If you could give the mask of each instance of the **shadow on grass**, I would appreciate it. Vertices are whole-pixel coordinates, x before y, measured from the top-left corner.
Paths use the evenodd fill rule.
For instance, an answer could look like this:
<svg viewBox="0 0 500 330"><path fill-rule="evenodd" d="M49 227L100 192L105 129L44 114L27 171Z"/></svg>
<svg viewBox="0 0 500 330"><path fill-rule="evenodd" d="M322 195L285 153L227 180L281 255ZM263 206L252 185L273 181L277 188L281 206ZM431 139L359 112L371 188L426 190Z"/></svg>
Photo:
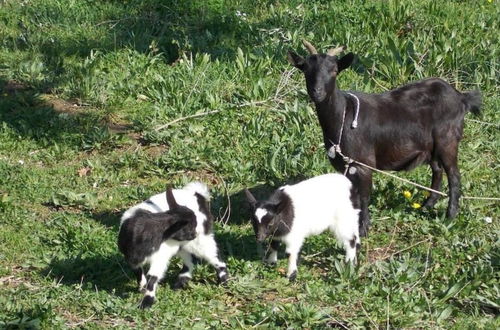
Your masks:
<svg viewBox="0 0 500 330"><path fill-rule="evenodd" d="M183 52L194 53L209 53L212 57L221 59L234 57L238 47L245 49L254 49L256 44L260 44L262 33L255 33L260 28L268 28L270 23L266 21L253 23L237 14L242 4L227 2L222 5L219 1L135 0L130 1L111 1L98 4L87 4L83 2L69 9L51 8L49 4L38 13L36 9L23 11L24 17L19 18L19 32L22 38L9 38L6 47L15 50L35 49L42 53L44 65L50 73L52 82L57 86L64 79L65 61L69 58L83 59L88 57L92 51L111 52L124 48L130 48L142 53L163 54L168 63L175 62ZM39 36L39 26L30 22L52 26L57 22L64 22L77 19L66 33L58 33L56 25L51 35Z"/></svg>
<svg viewBox="0 0 500 330"><path fill-rule="evenodd" d="M135 276L121 254L118 253L104 256L79 257L55 260L51 262L47 268L42 271L42 275L54 279L57 283L70 286L77 286L81 289L89 291L104 291L115 294L122 297L139 292ZM161 283L167 286L171 289L181 269L180 263L174 261L169 266Z"/></svg>
<svg viewBox="0 0 500 330"><path fill-rule="evenodd" d="M120 225L120 220L122 215L124 211L111 211L107 210L109 211L103 211L95 213L92 214L92 218L97 222L105 226L113 231L113 232L118 233Z"/></svg>
<svg viewBox="0 0 500 330"><path fill-rule="evenodd" d="M4 129L10 130L12 134L29 140L39 148L45 148L53 146L57 146L55 153L65 153L60 147L64 147L74 150L91 150L96 147L101 148L116 146L120 143L122 136L111 133L111 127L105 121L103 115L63 100L51 100L45 99L34 89L14 81L0 80L0 121L4 124Z"/></svg>
<svg viewBox="0 0 500 330"><path fill-rule="evenodd" d="M132 291L130 284L135 284L135 278L132 273L128 270L128 266L125 264L121 255L115 254L116 255L84 257L77 257L53 261L43 272L46 276L53 278L59 283L67 285L81 285L81 289L93 291L103 290L109 292L114 292L120 296Z"/></svg>

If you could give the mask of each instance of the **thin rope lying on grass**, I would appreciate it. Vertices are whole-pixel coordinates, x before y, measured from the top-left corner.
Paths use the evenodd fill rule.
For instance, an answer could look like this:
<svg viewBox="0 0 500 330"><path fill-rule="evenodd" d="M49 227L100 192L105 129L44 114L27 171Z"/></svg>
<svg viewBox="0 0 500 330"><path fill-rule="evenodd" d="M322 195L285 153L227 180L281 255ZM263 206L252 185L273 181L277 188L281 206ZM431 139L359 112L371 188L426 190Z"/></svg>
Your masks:
<svg viewBox="0 0 500 330"><path fill-rule="evenodd" d="M440 195L445 197L449 196L445 193L441 192L406 179L400 177L386 171L380 170L371 166L361 162L348 157L342 153L340 149L336 150L336 151L343 159L346 164L346 168L350 166L350 164L355 163L371 170L391 177L409 184L416 186L420 188ZM500 201L500 198L496 197L485 197L465 196L461 196L462 199L479 200L483 200Z"/></svg>
<svg viewBox="0 0 500 330"><path fill-rule="evenodd" d="M491 126L500 127L500 124L487 122L479 120L469 118L465 118L465 120L473 122L483 124L481 125Z"/></svg>

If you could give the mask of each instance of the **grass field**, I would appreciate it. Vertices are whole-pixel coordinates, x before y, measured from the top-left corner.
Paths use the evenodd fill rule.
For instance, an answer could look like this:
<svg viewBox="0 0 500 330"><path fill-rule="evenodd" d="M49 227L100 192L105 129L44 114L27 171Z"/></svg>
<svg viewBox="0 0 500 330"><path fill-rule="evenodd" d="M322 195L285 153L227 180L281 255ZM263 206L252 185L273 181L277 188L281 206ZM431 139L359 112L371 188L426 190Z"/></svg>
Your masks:
<svg viewBox="0 0 500 330"><path fill-rule="evenodd" d="M481 89L484 103L480 119L467 114L459 158L464 195L500 197L499 32L500 7L497 0L444 1L350 0L325 1L171 0L0 0L0 328L226 328L414 328L499 329L499 204L491 201L461 201L461 212L455 220L444 219L447 201L443 198L432 212L411 207L425 198L422 191L381 175L375 175L371 207L373 223L369 237L364 240L357 268L344 265L342 250L327 233L308 240L303 248L297 281L289 284L282 273L287 264L282 254L277 268L265 267L260 260L241 189L252 186L263 195L274 186L332 171L321 144L321 133L312 104L308 100L303 76L286 62L286 50L294 49L305 55L300 43L304 37L322 49L344 43L360 57L354 70L346 70L338 78L341 88L377 92L426 77L440 76L461 90ZM232 277L226 287L217 286L214 271L207 265L199 265L187 290L174 292L170 287L181 265L177 259L172 263L152 309L144 312L135 307L141 298L131 272L116 248L119 217L126 208L164 189L166 182L179 186L193 180L201 180L212 186L212 211L217 219L215 233ZM429 186L430 169L423 167L400 176ZM405 189L413 194L409 199L402 196Z"/></svg>

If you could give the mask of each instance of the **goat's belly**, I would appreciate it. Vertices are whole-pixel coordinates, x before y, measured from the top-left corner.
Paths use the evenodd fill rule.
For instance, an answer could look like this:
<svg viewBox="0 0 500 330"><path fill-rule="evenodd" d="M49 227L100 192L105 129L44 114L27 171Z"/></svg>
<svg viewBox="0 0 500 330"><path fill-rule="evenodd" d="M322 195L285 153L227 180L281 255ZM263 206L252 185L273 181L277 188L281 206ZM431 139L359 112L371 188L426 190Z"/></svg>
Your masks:
<svg viewBox="0 0 500 330"><path fill-rule="evenodd" d="M196 256L211 255L217 255L217 248L212 234L206 235L201 233L199 236L183 245L181 249L187 252ZM208 251L212 249L214 251Z"/></svg>
<svg viewBox="0 0 500 330"><path fill-rule="evenodd" d="M318 235L322 233L328 229L328 224L321 224L316 222L317 219L312 218L307 222L308 226L298 226L294 225L291 232L279 238L282 242L286 244L301 241L306 238L312 236Z"/></svg>
<svg viewBox="0 0 500 330"><path fill-rule="evenodd" d="M411 170L421 165L429 162L431 158L430 152L417 150L408 154L395 154L389 155L385 154L380 157L381 158L377 157L377 168L382 170L407 171Z"/></svg>

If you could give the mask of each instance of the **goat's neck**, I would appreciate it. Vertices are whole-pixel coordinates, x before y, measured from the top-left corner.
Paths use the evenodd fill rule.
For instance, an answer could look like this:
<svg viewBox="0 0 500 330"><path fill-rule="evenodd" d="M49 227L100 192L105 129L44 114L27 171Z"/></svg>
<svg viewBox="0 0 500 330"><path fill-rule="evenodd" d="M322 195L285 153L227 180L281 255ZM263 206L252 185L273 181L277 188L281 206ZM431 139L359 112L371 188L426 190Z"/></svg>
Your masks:
<svg viewBox="0 0 500 330"><path fill-rule="evenodd" d="M332 143L338 143L338 137L342 121L343 114L346 106L346 100L345 96L338 88L334 87L332 92L326 97L324 101L317 103L315 103L318 117L323 133L325 145L328 149Z"/></svg>

